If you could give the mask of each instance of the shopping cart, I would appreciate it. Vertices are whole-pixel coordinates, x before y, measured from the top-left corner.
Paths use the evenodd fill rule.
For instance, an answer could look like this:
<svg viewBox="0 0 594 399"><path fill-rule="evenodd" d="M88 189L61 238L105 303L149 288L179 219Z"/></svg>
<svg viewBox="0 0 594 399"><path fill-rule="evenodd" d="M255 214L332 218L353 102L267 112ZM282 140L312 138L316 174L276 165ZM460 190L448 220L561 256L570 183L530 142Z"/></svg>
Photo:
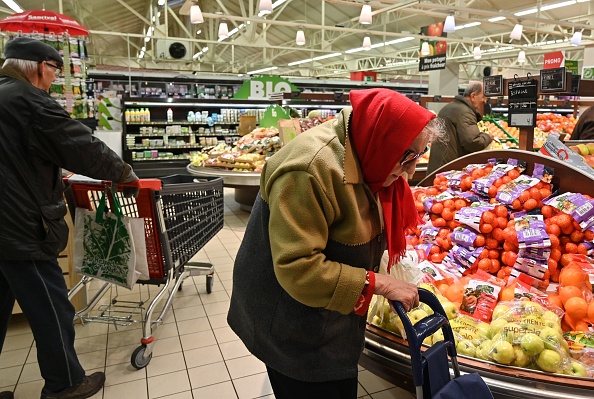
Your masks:
<svg viewBox="0 0 594 399"><path fill-rule="evenodd" d="M125 216L144 219L147 260L149 267L149 280L139 280L138 283L161 286L154 298L138 302L120 301L113 297L108 305L100 305L98 316L89 314L114 285L106 281L75 315L83 322L101 322L124 326L139 321L143 323L143 335L140 346L131 355L131 365L138 369L145 367L151 360L155 331L162 322L173 301L174 295L180 289L185 278L198 275L206 275L206 292L211 293L215 266L209 263L189 261L193 256L222 229L224 212L223 179L219 177L201 177L185 175L175 175L158 179L142 179L133 184L140 188L137 198L125 198L121 191L123 185L119 185L116 195ZM112 184L78 175L72 175L63 179L69 187L65 194L74 219L76 206L95 211L103 191ZM84 276L69 292L70 299L94 279ZM163 298L165 302L157 318L153 320L153 314Z"/></svg>
<svg viewBox="0 0 594 399"><path fill-rule="evenodd" d="M392 301L392 305L401 319L405 330L410 354L413 377L417 399L493 399L490 390L480 376L476 373L468 373L461 376L460 370L457 359L454 336L446 314L437 297L427 289L419 288L419 300L430 307L434 313L419 321L413 326L404 308L400 302ZM421 351L423 340L439 330L443 332L444 340L433 344L430 348ZM451 378L448 356L452 366L454 379Z"/></svg>

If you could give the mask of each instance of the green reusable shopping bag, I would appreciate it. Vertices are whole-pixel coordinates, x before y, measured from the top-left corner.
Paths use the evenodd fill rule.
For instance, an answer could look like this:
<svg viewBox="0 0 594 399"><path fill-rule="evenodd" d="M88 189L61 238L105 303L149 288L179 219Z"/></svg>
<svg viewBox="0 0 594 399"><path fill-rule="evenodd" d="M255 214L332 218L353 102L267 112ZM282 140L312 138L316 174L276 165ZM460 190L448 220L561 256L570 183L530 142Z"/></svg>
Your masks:
<svg viewBox="0 0 594 399"><path fill-rule="evenodd" d="M121 208L116 196L109 191L103 191L97 210L93 212L83 208L76 208L74 239L74 253L75 271L80 274L99 279L127 288L132 288L139 276L148 276L148 266L146 260L146 251L144 238L143 219L130 218L123 216ZM111 197L113 212L107 212L107 196ZM137 224L136 228L132 228L132 220ZM141 257L144 249L144 259ZM136 231L134 237L132 231ZM139 227L137 222L141 223Z"/></svg>

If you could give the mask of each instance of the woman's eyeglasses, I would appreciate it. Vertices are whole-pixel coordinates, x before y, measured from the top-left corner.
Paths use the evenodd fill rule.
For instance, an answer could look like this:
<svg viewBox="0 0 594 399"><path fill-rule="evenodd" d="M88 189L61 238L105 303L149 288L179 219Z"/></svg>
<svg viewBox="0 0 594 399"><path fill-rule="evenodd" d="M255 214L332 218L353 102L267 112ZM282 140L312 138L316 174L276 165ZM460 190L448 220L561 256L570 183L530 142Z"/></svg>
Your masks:
<svg viewBox="0 0 594 399"><path fill-rule="evenodd" d="M417 153L411 150L406 151L401 159L400 164L401 166L405 166L415 161L429 151L430 147L426 146L424 150L419 153Z"/></svg>

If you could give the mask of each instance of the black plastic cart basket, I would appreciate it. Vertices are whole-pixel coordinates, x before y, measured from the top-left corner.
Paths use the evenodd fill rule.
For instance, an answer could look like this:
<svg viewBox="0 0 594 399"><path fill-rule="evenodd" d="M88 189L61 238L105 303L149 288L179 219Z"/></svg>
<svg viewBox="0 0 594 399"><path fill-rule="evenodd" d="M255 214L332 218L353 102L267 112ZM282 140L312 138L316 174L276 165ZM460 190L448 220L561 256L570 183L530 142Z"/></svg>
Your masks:
<svg viewBox="0 0 594 399"><path fill-rule="evenodd" d="M134 318L140 315L143 326L143 335L140 346L132 353L131 364L140 370L151 361L155 330L162 322L173 301L175 292L181 289L184 278L196 275L206 275L206 292L211 293L214 277L214 266L209 263L189 261L222 229L224 212L223 179L218 177L199 177L187 175L174 175L157 179L141 179L133 184L140 189L137 198L125 198L122 193L122 185L118 185L116 195L125 216L144 219L147 260L149 267L149 280L139 280L138 284L163 285L152 300L131 304L125 301L119 302L112 298L110 304L102 308L99 315L88 315L113 284L106 282L75 316L84 322L100 322L126 325L139 321ZM72 175L63 179L70 188L65 193L73 218L77 207L96 210L102 193L112 183L87 178L79 175ZM73 297L94 278L85 276L69 291L69 298ZM153 320L153 314L162 299L167 299L157 318ZM148 309L143 307L148 301Z"/></svg>

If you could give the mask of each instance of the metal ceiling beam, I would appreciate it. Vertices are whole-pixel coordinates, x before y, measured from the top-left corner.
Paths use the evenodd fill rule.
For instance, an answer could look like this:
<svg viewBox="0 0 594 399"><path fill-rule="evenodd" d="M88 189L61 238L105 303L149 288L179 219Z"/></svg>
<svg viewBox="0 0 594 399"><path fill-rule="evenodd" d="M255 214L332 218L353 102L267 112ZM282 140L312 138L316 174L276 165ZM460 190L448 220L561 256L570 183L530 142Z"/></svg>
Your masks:
<svg viewBox="0 0 594 399"><path fill-rule="evenodd" d="M145 18L134 9L125 2L122 0L115 0L127 9L133 14L140 19L146 24L150 26L151 25L151 21L150 21ZM164 19L167 20L167 18Z"/></svg>

